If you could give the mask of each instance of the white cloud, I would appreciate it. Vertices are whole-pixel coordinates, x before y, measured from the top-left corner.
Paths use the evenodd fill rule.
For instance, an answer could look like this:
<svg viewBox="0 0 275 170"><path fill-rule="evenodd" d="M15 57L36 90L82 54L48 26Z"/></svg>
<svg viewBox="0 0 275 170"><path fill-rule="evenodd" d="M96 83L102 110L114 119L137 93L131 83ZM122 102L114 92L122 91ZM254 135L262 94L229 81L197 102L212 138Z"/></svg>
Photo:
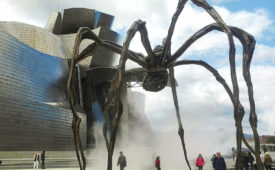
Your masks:
<svg viewBox="0 0 275 170"><path fill-rule="evenodd" d="M146 21L150 40L153 46L161 44L163 38L166 37L171 18L177 6L177 1L168 1L150 0L152 1L141 0L137 1L133 0L83 0L79 1L73 0L69 2L62 0L39 1L29 0L25 0L19 3L14 0L2 0L0 8L0 20L13 20L25 22L41 26L45 25L50 14L55 11L73 7L82 7L96 9L103 12L111 14L115 16L115 20L113 28L116 30L127 30L134 21L138 19ZM257 38L264 38L264 31L272 27L272 23L268 16L268 12L262 9L258 9L252 12L244 11L232 12L223 7L215 6L215 7L227 24L237 26L247 31L252 34ZM196 7L195 8L189 0L179 18L172 41L172 51L174 51L191 35L208 24L215 22L203 9ZM195 43L193 48L189 48L188 52L197 51L213 50L218 48L221 49L227 46L227 38L223 35L214 33L216 34L211 34ZM144 52L141 45L136 45L135 41L133 41L131 49L132 48L138 51L140 50ZM32 5L32 10L27 7Z"/></svg>
<svg viewBox="0 0 275 170"><path fill-rule="evenodd" d="M275 46L269 46L261 44L257 44L256 47L253 59L253 63L259 63L257 64L262 63L267 63L271 64L272 62L274 65L275 61Z"/></svg>
<svg viewBox="0 0 275 170"><path fill-rule="evenodd" d="M216 125L213 127L217 128L234 129L233 116L233 106L226 92L210 73L203 68L199 68L198 66L184 66L184 67L176 69L176 78L179 85L177 89L181 113L185 128L193 130L195 126L207 127L209 125ZM251 75L254 87L254 94L259 122L259 131L261 134L266 133L271 133L275 130L274 121L275 121L274 116L269 115L275 115L274 107L275 95L275 82L274 78L275 72L275 67L269 66L253 66L251 69ZM155 129L166 130L177 128L177 124L172 96L170 87L165 89L157 93L153 93L145 92L146 100L145 111ZM240 90L240 99L246 110L246 115L249 116L249 105L248 101L247 88L242 77L241 68L238 68L238 75ZM232 87L230 79L229 70L227 66L219 69L220 74L225 78L229 86ZM245 117L243 124L249 126L248 117ZM249 131L249 129L245 129L245 131Z"/></svg>
<svg viewBox="0 0 275 170"><path fill-rule="evenodd" d="M14 0L1 0L0 3L0 21L17 21L22 22L41 27L43 28L52 12L58 11L57 7L58 5L56 0L43 1L29 0L24 0L20 1Z"/></svg>
<svg viewBox="0 0 275 170"><path fill-rule="evenodd" d="M263 9L258 9L252 12L244 11L235 12L237 13L228 12L225 19L230 25L236 26L246 31L254 36L258 39L258 38L262 38L262 37L267 29L271 27L272 23L272 21L269 17L268 12Z"/></svg>

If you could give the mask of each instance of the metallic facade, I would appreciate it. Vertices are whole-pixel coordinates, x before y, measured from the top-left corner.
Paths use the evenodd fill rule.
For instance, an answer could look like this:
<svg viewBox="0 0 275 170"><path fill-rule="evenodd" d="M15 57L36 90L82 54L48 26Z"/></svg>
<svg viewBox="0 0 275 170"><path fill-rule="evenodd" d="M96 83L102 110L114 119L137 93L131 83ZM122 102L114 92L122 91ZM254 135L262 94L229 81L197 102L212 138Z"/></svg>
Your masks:
<svg viewBox="0 0 275 170"><path fill-rule="evenodd" d="M1 95L6 96L12 96L18 98L40 102L61 102L66 100L65 91L65 87L66 77L68 69L67 62L62 58L56 57L42 53L36 50L21 42L15 38L7 34L0 32L0 41L2 42L2 46L0 47L1 53L0 52L1 58L0 66L1 78L1 85L0 87Z"/></svg>
<svg viewBox="0 0 275 170"><path fill-rule="evenodd" d="M62 150L74 150L74 144L71 126L72 115L67 103L67 99L65 91L68 68L67 61L62 58L42 53L25 44L14 37L4 32L0 32L0 40L1 44L0 49L0 119L1 126L0 131L0 150ZM86 141L86 126L85 123L81 126L82 141ZM86 116L81 113L83 122L86 122Z"/></svg>
<svg viewBox="0 0 275 170"><path fill-rule="evenodd" d="M67 48L65 48L61 39L47 30L42 28L27 24L18 22L7 22L3 21L5 22L0 22L0 31L4 32L11 35L20 41L37 50L43 53L63 58L70 57L70 53Z"/></svg>
<svg viewBox="0 0 275 170"><path fill-rule="evenodd" d="M68 64L71 56L77 29L82 26L89 27L95 30L99 36L114 42L118 44L119 35L113 31L109 30L114 17L94 10L77 8L65 10L64 15L56 14L52 15L45 29L23 23L13 22L0 22L0 130L0 151L20 151L43 150L74 150L74 146L73 133L71 128L72 114L68 102L66 90L66 86L68 75ZM100 113L93 111L92 105L94 98L94 90L92 84L87 83L97 77L90 77L88 81L85 71L92 67L91 60L99 58L93 62L98 66L115 66L114 59L115 54L103 51L94 55L81 62L76 76L78 81L74 86L77 103L77 107L82 120L80 130L83 147L86 148L94 143L92 132L92 126L96 120L94 115ZM80 51L94 41L89 40L85 40L81 45ZM85 18L86 15L90 17Z"/></svg>
<svg viewBox="0 0 275 170"><path fill-rule="evenodd" d="M0 151L11 151L60 150L75 150L74 146L73 133L71 128L72 114L69 106L66 88L68 73L68 64L71 58L77 31L79 27L89 27L97 34L100 39L111 41L117 44L122 44L119 34L111 30L111 27L114 17L110 15L94 10L81 8L65 9L63 16L59 13L55 13L50 17L45 29L23 23L13 22L0 22ZM118 64L119 55L111 52L102 48L98 48L93 56L88 57L79 63L75 76L75 82L73 86L77 108L82 120L80 132L82 143L84 149L93 148L96 141L94 135L96 133L93 127L97 125L102 128L104 119L102 111L104 107L104 103L110 86L110 82ZM128 121L134 121L131 115L128 119L128 114L133 114L135 111L129 111L127 95L127 88L125 83L122 91L121 98L123 105L123 114L120 125L120 132L117 138L123 138L128 135ZM91 40L84 40L80 46L80 52L91 43L95 43ZM128 77L138 77L125 75L131 81ZM132 129L134 125L130 124Z"/></svg>

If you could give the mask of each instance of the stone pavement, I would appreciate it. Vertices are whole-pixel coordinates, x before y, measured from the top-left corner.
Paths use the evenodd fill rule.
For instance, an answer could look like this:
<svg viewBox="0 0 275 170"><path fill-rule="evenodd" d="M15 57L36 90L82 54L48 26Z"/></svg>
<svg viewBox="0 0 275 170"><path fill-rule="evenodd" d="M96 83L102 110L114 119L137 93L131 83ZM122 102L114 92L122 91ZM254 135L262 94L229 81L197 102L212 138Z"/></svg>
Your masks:
<svg viewBox="0 0 275 170"><path fill-rule="evenodd" d="M79 170L79 168L48 168L45 170ZM35 170L33 169L19 169L22 170ZM39 170L41 170L40 168ZM89 170L88 168L87 170Z"/></svg>
<svg viewBox="0 0 275 170"><path fill-rule="evenodd" d="M78 165L78 164L75 159L64 159L60 160L52 159L48 159L46 163L46 170L79 170ZM27 161L26 160L23 162L18 162L18 161L10 163L5 163L6 161L3 163L5 164L0 165L0 170L33 170L32 167L33 167L33 163L31 160ZM225 158L228 169L229 170L234 170L233 165L234 167L234 163L232 159L226 159ZM206 166L202 169L207 170L213 170L213 168L210 162L206 162ZM198 170L196 169L194 164L192 167L193 170ZM94 170L94 168L85 168L88 170ZM131 170L131 167L126 167L128 168L124 170ZM155 168L152 168L152 170L155 170ZM271 169L274 170L274 167ZM115 170L117 169L115 168L114 168Z"/></svg>

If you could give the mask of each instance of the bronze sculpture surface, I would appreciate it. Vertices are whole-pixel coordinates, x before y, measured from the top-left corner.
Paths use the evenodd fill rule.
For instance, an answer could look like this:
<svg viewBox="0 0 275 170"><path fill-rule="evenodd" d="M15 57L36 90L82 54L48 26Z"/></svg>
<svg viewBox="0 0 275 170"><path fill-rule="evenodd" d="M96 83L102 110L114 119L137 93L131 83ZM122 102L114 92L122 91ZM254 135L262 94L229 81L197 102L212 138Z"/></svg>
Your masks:
<svg viewBox="0 0 275 170"><path fill-rule="evenodd" d="M89 28L80 28L78 31L71 62L69 79L67 86L71 107L74 117L72 125L75 139L77 157L79 161L80 169L85 169L86 163L84 154L79 136L79 125L81 120L78 116L74 106L74 101L71 89L72 78L74 69L76 64L83 59L91 55L95 52L97 46L99 46L116 53L121 54L119 64L111 85L108 98L104 110L104 123L103 132L108 152L108 161L107 170L112 170L112 159L116 138L116 133L119 121L122 113L121 110L120 93L124 79L125 71L125 62L129 59L135 62L141 66L147 74L146 78L143 81L142 85L145 90L156 92L162 90L167 84L169 75L171 85L176 113L179 127L178 131L182 144L183 150L188 167L191 170L191 167L187 158L187 154L184 139L184 132L180 116L174 74L174 67L182 65L186 65L193 64L202 66L212 73L216 79L224 88L229 96L234 107L234 116L236 129L237 151L237 156L235 169L239 169L240 163L242 140L247 145L255 156L258 169L263 169L262 163L260 157L259 136L257 130L257 117L255 109L255 104L253 94L253 88L250 75L250 66L255 46L255 41L254 37L243 30L236 27L227 26L215 9L204 0L190 0L196 5L205 9L216 22L203 28L194 34L175 52L171 54L171 40L178 17L186 4L187 0L179 0L169 28L167 36L161 45L159 45L152 49L148 36L147 30L144 21L139 20L134 22L128 31L123 46L118 45L108 41L99 39ZM181 55L197 40L213 30L224 32L227 35L229 43L229 58L231 78L233 89L232 91L217 70L206 62L201 60L178 60ZM243 107L239 99L239 89L236 72L235 59L235 46L233 36L239 39L243 47L243 75L247 85L250 107L250 123L253 133L255 141L255 151L248 145L243 134L242 122L245 112ZM136 32L140 32L142 43L148 55L145 55L128 50L130 43ZM79 45L83 39L90 39L96 41L79 54ZM113 120L108 124L110 119L108 113L112 104L115 104L115 114ZM110 138L107 134L108 126L110 126ZM82 162L79 160L81 155Z"/></svg>

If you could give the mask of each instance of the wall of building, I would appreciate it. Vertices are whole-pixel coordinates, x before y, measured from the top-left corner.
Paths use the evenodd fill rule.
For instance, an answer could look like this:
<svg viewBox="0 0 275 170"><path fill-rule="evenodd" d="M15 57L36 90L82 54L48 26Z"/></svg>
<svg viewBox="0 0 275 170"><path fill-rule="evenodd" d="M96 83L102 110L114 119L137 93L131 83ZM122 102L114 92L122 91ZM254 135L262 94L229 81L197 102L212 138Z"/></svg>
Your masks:
<svg viewBox="0 0 275 170"><path fill-rule="evenodd" d="M0 122L1 126L0 131L0 151L52 150L74 150L74 145L73 134L71 128L72 114L67 101L66 92L66 84L68 73L68 66L67 61L62 58L43 53L20 41L6 32L0 32L0 107ZM80 113L82 118L81 131L82 142L86 140L86 115ZM34 43L42 46L46 42L41 39L34 40L39 42ZM53 43L53 46L57 46L59 42ZM84 148L86 148L86 143L84 142Z"/></svg>
<svg viewBox="0 0 275 170"><path fill-rule="evenodd" d="M63 43L59 37L53 34L47 30L42 28L27 24L18 22L0 22L0 30L13 36L22 42L35 49L43 53L63 58L67 58L71 56L69 50L64 48Z"/></svg>
<svg viewBox="0 0 275 170"><path fill-rule="evenodd" d="M120 35L110 29L114 17L94 10L89 10L80 8L67 10L63 17L58 13L52 15L45 29L17 22L0 22L0 114L0 121L1 125L0 132L0 151L13 151L60 150L74 150L73 134L71 128L72 114L69 105L66 90L66 86L68 75L68 60L71 58L75 40L77 28L74 26L88 26L103 40L107 40L118 44L122 43ZM81 117L81 138L85 149L88 145L91 149L96 141L93 135L93 126L97 120L101 127L104 120L101 109L104 107L104 101L109 88L105 85L109 86L114 72L119 59L119 55L98 46L96 52L93 56L88 57L79 63L82 73L76 80L76 84L80 87L78 100L82 97L83 109L78 105L79 113ZM123 112L119 129L118 140L123 140L127 142L128 136L128 127L135 127L138 125L128 124L130 120L135 122L136 118L128 117L129 110L126 84L123 84L121 99L123 103ZM80 52L90 44L95 42L91 40L84 40L80 46ZM90 19L81 21L82 13L89 15ZM91 70L98 70L95 75L90 74ZM68 18L78 12L71 20ZM98 88L102 90L98 95ZM99 96L103 96L101 103ZM87 14L93 11L93 14Z"/></svg>

